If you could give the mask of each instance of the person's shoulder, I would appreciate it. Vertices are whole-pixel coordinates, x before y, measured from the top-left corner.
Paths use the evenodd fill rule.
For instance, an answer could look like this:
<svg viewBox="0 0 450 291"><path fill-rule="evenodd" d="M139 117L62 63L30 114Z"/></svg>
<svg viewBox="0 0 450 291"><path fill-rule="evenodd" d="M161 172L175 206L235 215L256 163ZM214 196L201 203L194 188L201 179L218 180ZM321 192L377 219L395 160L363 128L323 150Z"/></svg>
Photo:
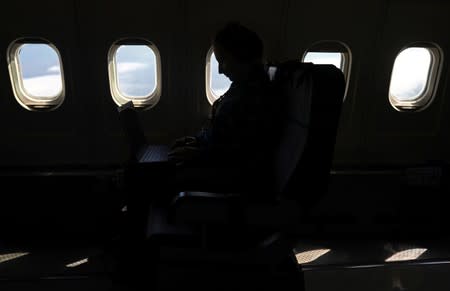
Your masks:
<svg viewBox="0 0 450 291"><path fill-rule="evenodd" d="M274 92L274 87L272 83L269 79L262 78L260 79L255 81L250 84L249 83L248 89L250 94L256 97L258 97L270 95Z"/></svg>

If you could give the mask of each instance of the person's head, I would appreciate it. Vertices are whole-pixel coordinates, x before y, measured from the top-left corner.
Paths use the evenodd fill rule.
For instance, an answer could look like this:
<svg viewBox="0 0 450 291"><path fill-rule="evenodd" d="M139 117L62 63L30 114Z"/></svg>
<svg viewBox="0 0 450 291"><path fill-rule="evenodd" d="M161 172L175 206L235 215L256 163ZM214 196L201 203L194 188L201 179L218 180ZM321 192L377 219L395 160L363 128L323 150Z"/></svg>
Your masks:
<svg viewBox="0 0 450 291"><path fill-rule="evenodd" d="M213 41L213 49L219 64L219 72L227 76L232 81L238 80L246 78L251 69L256 65L262 65L263 61L263 43L260 37L253 31L252 31L238 23L233 22L228 24L217 32Z"/></svg>

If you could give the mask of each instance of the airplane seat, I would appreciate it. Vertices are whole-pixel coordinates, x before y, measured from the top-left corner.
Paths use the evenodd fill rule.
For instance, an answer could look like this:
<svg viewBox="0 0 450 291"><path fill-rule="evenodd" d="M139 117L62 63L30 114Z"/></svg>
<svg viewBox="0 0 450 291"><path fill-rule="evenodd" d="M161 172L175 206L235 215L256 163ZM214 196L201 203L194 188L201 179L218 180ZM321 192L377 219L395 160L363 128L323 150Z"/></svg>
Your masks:
<svg viewBox="0 0 450 291"><path fill-rule="evenodd" d="M200 281L205 284L214 278L221 278L224 283L235 287L238 280L241 287L244 279L250 288L256 288L257 281L262 289L271 286L278 288L284 284L296 283L299 289L303 287L302 276L293 252L295 242L300 238L314 232L316 228L307 217L307 212L326 191L345 86L343 73L333 65L317 65L295 61L288 61L278 65L273 80L274 84L279 91L284 103L278 146L272 155L273 176L275 189L271 199L259 199L254 195L240 194L239 189L231 193L191 192L185 191L178 194L167 209L152 207L148 215L145 236L149 248L156 248L158 253L148 251L154 255L148 257L146 262L166 266L168 262L176 266L187 260L192 268L202 270L199 277L193 283L198 290ZM191 237L190 243L186 243L185 237Z"/></svg>
<svg viewBox="0 0 450 291"><path fill-rule="evenodd" d="M345 88L344 76L339 69L332 65L313 65L309 76L311 85L307 90L312 90L311 99L304 99L304 103L308 102L312 104L295 104L300 99L292 98L287 99L292 103L287 103L288 113L294 122L286 124L287 132L285 139L294 138L302 133L300 127L305 126L307 131L302 151L294 149L299 146L295 142L285 141L286 145L280 145L281 156L278 160L279 164L275 171L285 187L282 192L286 198L297 200L304 213L308 212L320 199L328 189L328 181L332 164L337 131L339 124L341 109ZM288 181L283 182L288 176L285 171L289 171L285 161L296 167ZM314 193L323 193L319 195L301 195L300 189L314 189ZM306 111L297 111L296 107L301 108L306 105L311 108L307 117ZM294 129L289 129L293 124L297 124ZM295 62L288 65L295 67ZM294 157L292 153L299 155ZM292 159L297 162L293 164Z"/></svg>

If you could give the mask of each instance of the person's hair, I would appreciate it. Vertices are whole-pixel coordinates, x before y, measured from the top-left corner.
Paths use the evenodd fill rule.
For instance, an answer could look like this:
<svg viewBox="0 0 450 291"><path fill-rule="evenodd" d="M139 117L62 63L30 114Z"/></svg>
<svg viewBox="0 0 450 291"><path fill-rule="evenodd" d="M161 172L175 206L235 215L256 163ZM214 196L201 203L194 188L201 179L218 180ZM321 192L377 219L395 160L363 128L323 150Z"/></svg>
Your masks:
<svg viewBox="0 0 450 291"><path fill-rule="evenodd" d="M263 58L263 42L259 36L253 31L236 22L230 22L216 33L213 42L213 46L219 46L228 52L240 62L245 63L261 62Z"/></svg>

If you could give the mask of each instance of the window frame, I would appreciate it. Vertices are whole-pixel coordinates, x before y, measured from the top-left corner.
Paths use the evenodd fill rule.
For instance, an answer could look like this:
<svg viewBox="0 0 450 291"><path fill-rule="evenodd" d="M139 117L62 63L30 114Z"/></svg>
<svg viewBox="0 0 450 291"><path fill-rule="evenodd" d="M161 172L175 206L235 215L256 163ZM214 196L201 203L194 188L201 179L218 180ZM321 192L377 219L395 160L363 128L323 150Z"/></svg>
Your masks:
<svg viewBox="0 0 450 291"><path fill-rule="evenodd" d="M406 111L421 111L428 107L433 101L436 95L442 69L443 59L443 51L437 44L428 42L415 42L402 47L397 54L392 65L391 73L389 78L388 95L391 106L396 110L401 112ZM398 57L401 53L410 48L422 48L427 49L430 54L430 66L428 70L428 75L424 90L423 90L422 94L413 100L407 101L398 100L391 92L391 88L394 66Z"/></svg>
<svg viewBox="0 0 450 291"><path fill-rule="evenodd" d="M63 60L59 51L55 45L46 39L38 37L28 38L20 38L11 42L7 49L7 57L8 67L12 89L16 100L24 108L31 111L50 111L59 107L65 100L66 91ZM53 49L57 56L59 61L60 73L62 85L61 92L55 96L43 97L38 97L28 94L24 86L19 58L19 52L21 47L26 44L44 44Z"/></svg>
<svg viewBox="0 0 450 291"><path fill-rule="evenodd" d="M108 70L109 84L111 96L114 102L119 106L120 106L132 100L134 107L144 109L149 109L155 106L159 102L162 91L161 58L160 53L156 45L152 42L144 38L123 38L113 42L109 49L107 58L108 66ZM156 84L155 88L151 94L147 96L138 98L131 96L124 95L119 89L118 82L116 60L116 55L118 48L123 45L145 45L154 53L156 70L155 74Z"/></svg>
<svg viewBox="0 0 450 291"><path fill-rule="evenodd" d="M352 53L349 46L342 42L337 40L322 40L316 42L309 46L309 48L304 51L302 55L301 60L303 63L306 56L309 52L316 53L341 53L341 66L340 70L343 72L346 83L344 96L343 99L344 101L346 99L350 81L352 62L353 56L352 58Z"/></svg>

